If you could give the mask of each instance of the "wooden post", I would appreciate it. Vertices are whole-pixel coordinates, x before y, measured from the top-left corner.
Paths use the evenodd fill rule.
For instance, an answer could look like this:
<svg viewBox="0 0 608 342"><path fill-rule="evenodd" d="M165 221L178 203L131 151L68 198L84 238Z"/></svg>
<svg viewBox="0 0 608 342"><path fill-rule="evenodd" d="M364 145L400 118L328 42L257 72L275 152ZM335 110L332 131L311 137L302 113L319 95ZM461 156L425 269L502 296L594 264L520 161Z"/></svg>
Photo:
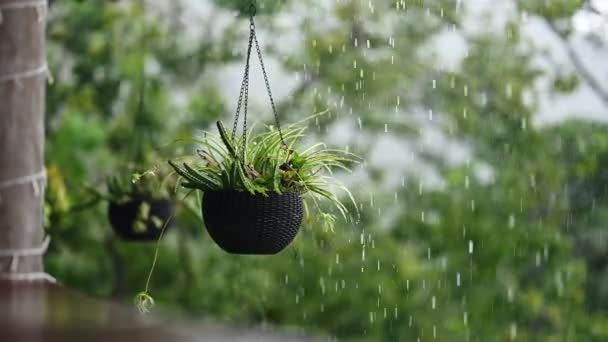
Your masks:
<svg viewBox="0 0 608 342"><path fill-rule="evenodd" d="M45 43L46 12L47 8L46 0L0 0L0 275L16 275L43 271L42 255L31 255L19 257L15 262L13 257L5 255L7 250L20 252L41 246L44 237L43 226L43 210L44 188L46 177L44 166L44 121L46 76L47 78Z"/></svg>

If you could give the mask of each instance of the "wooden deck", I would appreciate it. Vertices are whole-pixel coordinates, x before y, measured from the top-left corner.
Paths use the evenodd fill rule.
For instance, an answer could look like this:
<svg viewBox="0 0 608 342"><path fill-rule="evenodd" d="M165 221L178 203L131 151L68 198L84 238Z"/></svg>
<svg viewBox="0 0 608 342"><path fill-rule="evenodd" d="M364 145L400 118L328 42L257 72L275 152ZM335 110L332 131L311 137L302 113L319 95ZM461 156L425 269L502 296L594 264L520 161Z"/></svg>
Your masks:
<svg viewBox="0 0 608 342"><path fill-rule="evenodd" d="M126 341L132 342L145 341L149 342L164 341L176 342L187 341L299 341L307 340L295 336L279 335L254 329L238 329L215 325L174 322L156 317L143 316L131 309L117 304L93 299L60 286L44 282L14 282L0 281L0 341L38 342L105 341L119 342Z"/></svg>

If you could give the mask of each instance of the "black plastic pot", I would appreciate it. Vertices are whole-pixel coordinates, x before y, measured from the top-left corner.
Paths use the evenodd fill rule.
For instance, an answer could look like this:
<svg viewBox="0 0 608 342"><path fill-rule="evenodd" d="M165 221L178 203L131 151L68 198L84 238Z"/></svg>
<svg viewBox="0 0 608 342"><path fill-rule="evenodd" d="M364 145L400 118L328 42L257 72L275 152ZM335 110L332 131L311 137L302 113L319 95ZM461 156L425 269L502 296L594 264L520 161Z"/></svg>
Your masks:
<svg viewBox="0 0 608 342"><path fill-rule="evenodd" d="M110 202L108 212L110 222L114 231L121 239L129 241L156 241L160 235L164 224L172 215L174 208L174 201L163 199L152 199L145 196L134 196L125 202ZM135 223L137 219L140 207L144 202L148 203L150 207L147 219L142 221L145 225L145 229L141 230L135 229ZM170 222L167 227L169 229ZM157 225L161 222L160 226Z"/></svg>
<svg viewBox="0 0 608 342"><path fill-rule="evenodd" d="M252 195L246 192L230 191L221 191L217 192L206 192L203 196L202 212L206 228L213 240L226 252L236 254L275 254L287 247L297 234L303 218L303 202L301 197L298 193L292 192L280 194L276 193L270 193L266 196L260 194Z"/></svg>

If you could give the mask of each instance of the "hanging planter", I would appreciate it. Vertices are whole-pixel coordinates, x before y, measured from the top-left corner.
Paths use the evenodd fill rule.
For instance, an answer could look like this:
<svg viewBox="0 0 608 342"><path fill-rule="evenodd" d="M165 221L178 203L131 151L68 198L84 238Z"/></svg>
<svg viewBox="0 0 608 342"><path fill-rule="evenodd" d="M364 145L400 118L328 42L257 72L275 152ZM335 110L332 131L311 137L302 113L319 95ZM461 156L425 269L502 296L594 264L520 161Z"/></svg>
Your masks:
<svg viewBox="0 0 608 342"><path fill-rule="evenodd" d="M174 207L173 201L165 199L154 199L147 196L135 195L122 202L110 202L108 208L108 217L114 231L121 239L128 241L154 241L159 238L165 224L171 217Z"/></svg>
<svg viewBox="0 0 608 342"><path fill-rule="evenodd" d="M108 218L113 230L118 237L126 241L137 241L144 242L157 240L161 235L162 231L169 227L175 204L165 191L158 189L163 189L153 177L155 176L149 171L143 174L134 174L136 180L128 180L124 177L113 177L108 183L109 200L108 211Z"/></svg>
<svg viewBox="0 0 608 342"><path fill-rule="evenodd" d="M154 138L152 133L162 125L152 112L148 111L145 104L146 86L145 74L142 61L141 79L139 83L139 92L137 100L137 107L127 126L122 128L132 131L132 142L129 152L134 158L132 165L127 166L125 171L119 173L108 181L109 202L108 211L108 217L114 231L119 238L128 241L154 241L160 238L163 232L169 225L174 209L175 203L171 194L171 179L157 168L140 173L132 172L145 169L144 165L148 165L150 160L155 159L155 149L151 147Z"/></svg>
<svg viewBox="0 0 608 342"><path fill-rule="evenodd" d="M197 156L178 162L168 161L176 173L182 177L181 185L186 188L203 191L202 212L206 228L213 240L226 252L238 254L275 254L287 247L297 234L304 215L303 195L309 197L320 212L321 223L330 230L335 219L333 215L322 212L317 200L325 199L334 204L343 215L347 218L347 209L331 190L340 187L350 194L343 186L335 184L331 175L333 167L349 170L348 166L356 161L353 155L345 151L328 149L322 142L296 152L296 146L304 135L306 127L290 126L282 131L271 92L255 30L255 7L252 3L250 15L250 31L244 75L240 91L232 133L228 133L221 122L216 123L219 134L207 133L203 139L189 139L199 145ZM259 134L247 129L247 116L250 60L253 44L257 52L274 116L276 125ZM236 133L242 108L243 124L242 136L238 137Z"/></svg>

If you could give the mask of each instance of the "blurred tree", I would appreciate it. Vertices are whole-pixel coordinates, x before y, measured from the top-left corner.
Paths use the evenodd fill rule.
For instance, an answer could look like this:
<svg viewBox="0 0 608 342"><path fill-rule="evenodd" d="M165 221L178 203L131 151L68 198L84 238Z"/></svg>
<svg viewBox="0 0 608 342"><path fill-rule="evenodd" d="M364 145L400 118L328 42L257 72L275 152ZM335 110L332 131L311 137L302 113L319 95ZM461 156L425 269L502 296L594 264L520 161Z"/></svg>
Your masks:
<svg viewBox="0 0 608 342"><path fill-rule="evenodd" d="M589 82L584 73L562 74L538 67L534 60L545 56L523 33L522 13L555 24L559 35L571 35L570 18L588 5L579 1L515 1L516 10L497 31L468 32L463 23L467 8L459 1L442 0L378 2L340 1L329 4L313 0L302 2L269 1L259 13L258 24L272 38L261 42L290 71L298 74L299 84L279 107L282 117L288 122L328 108L328 114L311 124L311 138L348 144L367 160L349 181L355 184L362 218L357 224L339 223L335 233L325 232L310 218L292 248L273 258L246 258L223 254L203 233L198 208L183 207L174 230L163 243L151 290L159 304L229 322L266 323L361 340L605 340L608 336L608 309L602 280L607 278L607 246L602 225L607 213L605 164L608 153L603 125L568 121L549 128L534 124L539 110L537 83L543 76L555 81L551 96L566 96L577 90L580 82ZM55 169L48 198L51 214L48 230L58 236L47 261L50 270L66 284L97 294L123 296L141 289L151 257L151 247L119 243L112 238L102 208L76 212L64 203L82 203L82 185L95 182L132 159L133 131L145 129L153 147L162 146L177 134L189 134L227 114L215 79L206 73L241 59L232 49L241 47L248 26L243 17L229 15L225 31L196 40L182 38L181 8L178 2L168 11L144 9L141 3L58 2L50 25L51 59L59 78L49 91L49 163ZM454 70L441 67L433 51L437 37L451 33L463 40L467 52ZM433 187L422 172L413 177L395 162L408 150L441 180ZM461 162L450 162L450 150L438 139L427 149L420 140L429 126L448 142L458 144L468 151ZM133 126L141 64L145 64L149 115ZM210 11L224 15L239 9L236 2L215 2ZM301 40L282 37L281 16L286 16ZM395 165L373 163L375 153L386 154ZM402 175L401 188L389 176L394 173ZM396 148L388 150L378 143L388 139Z"/></svg>

